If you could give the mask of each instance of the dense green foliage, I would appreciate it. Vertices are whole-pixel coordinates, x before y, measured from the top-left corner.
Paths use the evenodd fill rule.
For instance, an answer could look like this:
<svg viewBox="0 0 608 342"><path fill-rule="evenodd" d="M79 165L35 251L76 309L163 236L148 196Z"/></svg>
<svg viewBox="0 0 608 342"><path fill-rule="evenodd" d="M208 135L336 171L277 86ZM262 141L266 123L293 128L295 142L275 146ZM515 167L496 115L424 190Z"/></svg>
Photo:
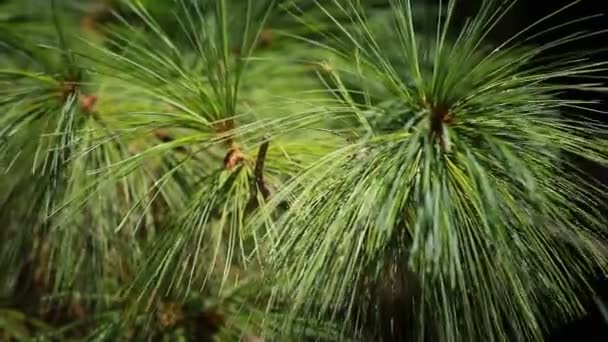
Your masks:
<svg viewBox="0 0 608 342"><path fill-rule="evenodd" d="M608 270L604 220L599 208L608 191L572 162L573 156L608 165L608 127L576 113L592 111L593 101L564 99L563 91L605 92L597 76L608 64L589 61L590 52L553 56L550 49L604 32L579 32L543 46L527 46L525 36L546 34L532 26L502 44L486 39L513 2L483 1L473 19L458 20L458 1L362 0L215 0L33 1L0 0L0 334L0 338L23 340L245 340L421 340L442 341L541 340L549 325L583 314L589 275ZM589 80L581 84L565 83L572 78Z"/></svg>

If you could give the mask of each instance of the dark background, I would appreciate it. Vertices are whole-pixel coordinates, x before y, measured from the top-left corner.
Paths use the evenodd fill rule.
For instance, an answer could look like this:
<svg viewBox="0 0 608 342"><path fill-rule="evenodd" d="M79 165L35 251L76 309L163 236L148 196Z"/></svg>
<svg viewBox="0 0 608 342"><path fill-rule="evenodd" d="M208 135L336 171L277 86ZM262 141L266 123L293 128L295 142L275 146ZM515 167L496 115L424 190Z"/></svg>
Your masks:
<svg viewBox="0 0 608 342"><path fill-rule="evenodd" d="M543 44L575 32L581 31L598 32L602 30L608 30L608 0L583 0L539 26L538 30L579 18L603 12L604 16L572 25L535 39L534 44ZM587 341L608 341L608 322L602 315L596 302L590 300L587 304L589 312L586 316L576 321L556 327L547 337L547 341L573 341L580 339ZM504 24L493 33L493 38L500 40L506 38L551 13L573 2L572 0L520 0L509 16L505 20ZM599 36L587 39L555 49L550 53L555 54L578 51L608 49L608 34L600 34ZM577 163L586 170L594 177L601 180L604 184L608 185L608 169L580 160ZM602 94L584 94L572 92L564 95L568 97L601 100L596 109L608 112L608 93ZM593 283L598 296L608 308L608 281L604 276L597 274ZM591 58L597 61L608 61L608 51L600 51ZM608 114L593 114L594 118L608 124ZM608 73L601 75L607 77L604 82L608 83Z"/></svg>
<svg viewBox="0 0 608 342"><path fill-rule="evenodd" d="M600 33L596 36L555 48L546 53L554 56L566 53L589 51L594 51L590 62L608 61L608 33L601 33L602 29L608 31L608 0L582 0L577 2L573 0L519 0L516 4L490 34L488 38L499 44L532 24L554 12L571 4L572 6L540 24L520 38L577 19L597 14L604 14L602 16L564 27L538 37L531 41L532 44L541 45L580 31ZM546 340L552 342L584 340L585 341L608 341L608 317L603 316L598 305L602 302L608 312L608 279L598 272L595 276L592 283L597 295L596 300L590 299L585 303L588 311L587 315L570 323L558 325L549 332ZM572 91L561 95L567 98L602 101L593 108L607 114L571 113L571 115L590 116L594 119L608 124L608 92L602 94L594 93L584 93ZM608 168L577 158L576 163L593 177L608 186ZM473 15L481 1L469 1L465 0L458 3L462 6L459 14L460 20ZM589 82L589 80L571 79L566 81L570 83ZM608 87L608 72L603 72L604 82ZM602 207L603 212L608 213L608 201Z"/></svg>

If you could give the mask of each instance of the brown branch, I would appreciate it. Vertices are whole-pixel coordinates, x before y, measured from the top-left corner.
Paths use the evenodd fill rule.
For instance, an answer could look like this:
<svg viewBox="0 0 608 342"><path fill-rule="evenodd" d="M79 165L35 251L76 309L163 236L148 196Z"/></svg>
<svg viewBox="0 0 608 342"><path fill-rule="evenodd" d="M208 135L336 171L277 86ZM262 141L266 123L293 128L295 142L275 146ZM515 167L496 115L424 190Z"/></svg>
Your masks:
<svg viewBox="0 0 608 342"><path fill-rule="evenodd" d="M265 135L264 140L259 149L255 166L254 173L255 188L261 191L264 199L267 199L269 197L270 193L264 181L264 166L269 145L270 139L269 135Z"/></svg>
<svg viewBox="0 0 608 342"><path fill-rule="evenodd" d="M251 190L251 196L249 202L247 206L250 209L257 207L257 197L258 191L261 191L263 198L266 199L270 196L270 191L266 185L264 179L264 167L270 140L270 135L265 135L259 149L254 169Z"/></svg>

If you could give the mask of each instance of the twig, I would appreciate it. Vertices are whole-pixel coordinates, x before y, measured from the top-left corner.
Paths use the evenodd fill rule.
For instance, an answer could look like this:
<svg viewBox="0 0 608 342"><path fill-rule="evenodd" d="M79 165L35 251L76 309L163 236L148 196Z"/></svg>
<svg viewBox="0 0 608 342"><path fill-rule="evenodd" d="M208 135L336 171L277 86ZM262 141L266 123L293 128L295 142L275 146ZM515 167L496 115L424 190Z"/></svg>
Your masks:
<svg viewBox="0 0 608 342"><path fill-rule="evenodd" d="M266 199L270 196L270 192L266 186L264 179L264 166L267 153L269 147L270 137L268 134L264 135L264 140L259 149L254 170L254 178L255 184L254 189L259 189L262 193L263 198Z"/></svg>
<svg viewBox="0 0 608 342"><path fill-rule="evenodd" d="M249 202L247 206L250 209L257 207L257 197L258 191L261 191L263 198L266 199L270 196L270 192L265 183L264 178L264 166L267 153L269 147L270 137L268 134L264 135L262 144L260 146L256 160L256 163L254 168L253 179L251 189L251 196Z"/></svg>

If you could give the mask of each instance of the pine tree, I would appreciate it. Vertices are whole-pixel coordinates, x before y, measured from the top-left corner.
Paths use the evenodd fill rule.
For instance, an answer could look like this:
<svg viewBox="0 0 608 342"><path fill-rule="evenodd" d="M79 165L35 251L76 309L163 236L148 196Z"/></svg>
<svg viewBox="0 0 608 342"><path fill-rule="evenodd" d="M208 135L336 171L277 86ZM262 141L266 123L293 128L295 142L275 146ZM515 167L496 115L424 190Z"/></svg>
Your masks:
<svg viewBox="0 0 608 342"><path fill-rule="evenodd" d="M594 112L595 101L563 98L563 91L605 92L600 76L608 63L592 61L593 50L558 56L552 50L569 42L597 37L604 32L578 32L546 45L530 46L528 38L549 33L538 26L558 13L552 13L504 42L492 42L488 37L515 2L482 0L474 17L461 21L458 1L364 0L204 0L28 1L0 0L0 223L0 340L39 340L346 341L436 341L541 340L552 325L585 314L584 300L591 294L590 276L607 271L607 249L602 206L608 190L573 161L577 158L608 165L607 126L577 112ZM565 27L589 18L561 23Z"/></svg>

